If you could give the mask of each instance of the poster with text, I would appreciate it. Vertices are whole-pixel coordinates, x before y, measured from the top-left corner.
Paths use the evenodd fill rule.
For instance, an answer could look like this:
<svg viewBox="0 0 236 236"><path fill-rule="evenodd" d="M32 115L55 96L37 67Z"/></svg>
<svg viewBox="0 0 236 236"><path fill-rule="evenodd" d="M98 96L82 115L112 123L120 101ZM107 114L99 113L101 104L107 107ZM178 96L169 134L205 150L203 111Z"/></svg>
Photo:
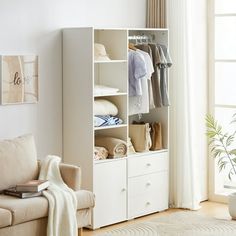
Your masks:
<svg viewBox="0 0 236 236"><path fill-rule="evenodd" d="M19 56L1 56L1 103L4 105L8 104L29 103L36 103L38 100L38 56L34 55L23 55Z"/></svg>

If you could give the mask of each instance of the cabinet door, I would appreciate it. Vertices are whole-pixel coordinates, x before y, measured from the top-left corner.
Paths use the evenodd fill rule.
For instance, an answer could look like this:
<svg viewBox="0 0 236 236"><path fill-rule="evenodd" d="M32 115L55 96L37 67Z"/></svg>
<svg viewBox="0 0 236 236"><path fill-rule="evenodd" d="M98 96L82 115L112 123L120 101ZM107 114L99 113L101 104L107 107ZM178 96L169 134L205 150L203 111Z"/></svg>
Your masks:
<svg viewBox="0 0 236 236"><path fill-rule="evenodd" d="M127 183L126 170L126 160L115 160L110 162L102 163L95 164L94 169L94 183L95 203L95 207L93 213L93 229L98 228L107 225L116 223L127 219L127 192L126 187Z"/></svg>

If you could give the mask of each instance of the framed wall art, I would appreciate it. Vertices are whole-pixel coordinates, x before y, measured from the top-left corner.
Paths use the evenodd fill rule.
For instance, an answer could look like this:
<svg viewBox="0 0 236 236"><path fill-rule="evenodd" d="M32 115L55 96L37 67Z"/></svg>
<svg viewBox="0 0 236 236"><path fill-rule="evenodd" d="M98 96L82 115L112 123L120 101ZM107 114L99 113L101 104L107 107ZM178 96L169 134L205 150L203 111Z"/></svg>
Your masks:
<svg viewBox="0 0 236 236"><path fill-rule="evenodd" d="M4 105L10 104L33 103L37 103L38 101L38 56L34 55L19 55L15 56L9 55L2 55L0 58L0 86L1 104Z"/></svg>

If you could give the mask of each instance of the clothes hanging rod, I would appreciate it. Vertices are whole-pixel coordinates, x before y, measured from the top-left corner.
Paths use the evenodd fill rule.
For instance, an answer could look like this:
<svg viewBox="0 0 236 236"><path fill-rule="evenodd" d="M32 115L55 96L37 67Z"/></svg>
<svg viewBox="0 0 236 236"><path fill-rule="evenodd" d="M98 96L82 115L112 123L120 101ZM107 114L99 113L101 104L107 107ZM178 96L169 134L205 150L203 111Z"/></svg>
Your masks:
<svg viewBox="0 0 236 236"><path fill-rule="evenodd" d="M151 35L134 35L128 36L128 39L130 40L143 41L141 40L149 41L151 42L155 40L155 35L153 34L149 34Z"/></svg>
<svg viewBox="0 0 236 236"><path fill-rule="evenodd" d="M136 40L137 39L141 40L144 39L142 40L146 39L150 39L151 37L152 36L142 35L136 35L132 36L129 36L128 39L131 40Z"/></svg>

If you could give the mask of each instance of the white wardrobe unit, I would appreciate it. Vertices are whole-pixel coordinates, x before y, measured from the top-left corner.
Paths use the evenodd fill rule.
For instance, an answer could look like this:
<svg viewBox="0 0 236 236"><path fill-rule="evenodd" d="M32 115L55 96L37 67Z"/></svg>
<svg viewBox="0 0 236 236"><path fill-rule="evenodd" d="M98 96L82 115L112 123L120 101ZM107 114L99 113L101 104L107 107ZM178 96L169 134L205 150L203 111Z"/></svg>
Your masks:
<svg viewBox="0 0 236 236"><path fill-rule="evenodd" d="M63 152L64 162L81 166L82 170L82 188L94 192L96 199L96 205L93 211L92 224L93 229L123 221L147 214L164 210L168 208L169 183L168 138L168 124L169 116L168 107L163 107L151 110L149 114L142 115L142 120L146 122L161 122L163 133L163 143L164 149L157 151L153 151L135 154L122 158L94 161L94 144L96 135L106 135L122 139L127 142L128 138L129 123L138 118L134 116L129 117L128 97L128 48L129 36L136 35L150 35L155 43L159 43L168 46L168 29L97 29L90 27L88 28L71 28L63 30ZM119 125L100 127L93 127L93 105L95 97L102 97L111 101L117 106L119 111L118 116L125 122ZM100 43L104 45L111 61L95 61L93 54L94 43ZM119 88L119 93L111 94L104 96L94 96L93 92L95 84L104 85L112 87Z"/></svg>

